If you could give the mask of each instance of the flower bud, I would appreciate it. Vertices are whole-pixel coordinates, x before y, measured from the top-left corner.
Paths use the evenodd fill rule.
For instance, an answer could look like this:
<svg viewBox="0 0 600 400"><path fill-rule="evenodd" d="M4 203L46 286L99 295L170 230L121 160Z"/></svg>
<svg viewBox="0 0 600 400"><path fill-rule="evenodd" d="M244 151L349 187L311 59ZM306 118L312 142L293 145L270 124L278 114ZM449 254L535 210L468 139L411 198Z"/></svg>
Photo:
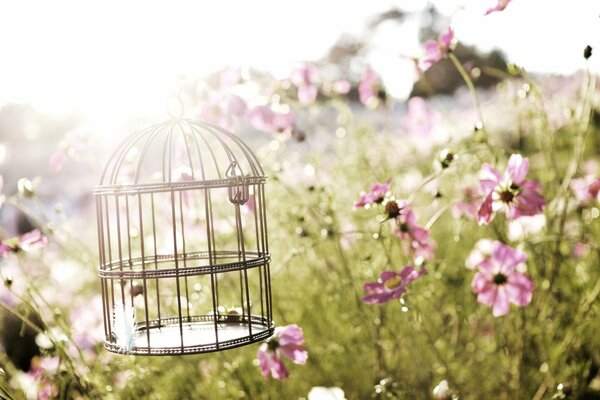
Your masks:
<svg viewBox="0 0 600 400"><path fill-rule="evenodd" d="M30 180L26 178L22 178L18 180L17 185L19 194L23 197L27 198L31 198L35 196L35 188L36 190L34 183Z"/></svg>
<svg viewBox="0 0 600 400"><path fill-rule="evenodd" d="M385 211L389 219L392 219L398 217L400 213L400 209L397 202L393 200L389 201L385 204Z"/></svg>
<svg viewBox="0 0 600 400"><path fill-rule="evenodd" d="M453 153L450 149L442 149L438 154L438 159L441 165L442 169L447 169L455 159L455 155Z"/></svg>

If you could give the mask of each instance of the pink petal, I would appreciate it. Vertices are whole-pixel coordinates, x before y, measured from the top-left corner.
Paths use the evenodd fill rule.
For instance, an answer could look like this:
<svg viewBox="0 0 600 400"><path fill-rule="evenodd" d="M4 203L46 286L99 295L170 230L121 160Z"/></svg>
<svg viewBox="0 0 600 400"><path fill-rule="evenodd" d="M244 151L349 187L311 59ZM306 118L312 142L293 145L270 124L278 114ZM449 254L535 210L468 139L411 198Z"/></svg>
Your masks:
<svg viewBox="0 0 600 400"><path fill-rule="evenodd" d="M0 256L5 257L7 257L10 253L12 250L12 248L3 243L0 243Z"/></svg>
<svg viewBox="0 0 600 400"><path fill-rule="evenodd" d="M498 286L488 282L480 289L477 299L479 302L487 306L493 306L495 303L497 292Z"/></svg>
<svg viewBox="0 0 600 400"><path fill-rule="evenodd" d="M419 66L424 72L428 69L434 64L440 60L444 56L440 50L438 41L432 40L428 40L424 46L425 54L419 61Z"/></svg>
<svg viewBox="0 0 600 400"><path fill-rule="evenodd" d="M488 283L488 279L482 274L480 273L476 273L471 283L471 286L474 293L478 293L482 292L485 287Z"/></svg>
<svg viewBox="0 0 600 400"><path fill-rule="evenodd" d="M508 281L505 286L511 301L518 306L523 307L527 305L531 302L533 289L533 285L530 279L525 275L521 273L515 272L508 277Z"/></svg>
<svg viewBox="0 0 600 400"><path fill-rule="evenodd" d="M507 177L514 183L518 185L524 180L527 174L529 166L529 162L527 158L523 158L520 154L512 154L508 162L507 169Z"/></svg>
<svg viewBox="0 0 600 400"><path fill-rule="evenodd" d="M495 263L490 259L484 259L478 264L479 272L489 281L491 281L495 272Z"/></svg>
<svg viewBox="0 0 600 400"><path fill-rule="evenodd" d="M530 185L525 185L527 186L522 187L521 191L516 198L516 210L515 217L526 216L531 216L539 214L542 212L545 206L545 200L543 196L536 190L532 189Z"/></svg>
<svg viewBox="0 0 600 400"><path fill-rule="evenodd" d="M504 286L498 286L496 296L493 307L493 314L495 317L507 315L509 311L509 299L508 295Z"/></svg>
<svg viewBox="0 0 600 400"><path fill-rule="evenodd" d="M366 105L372 97L375 97L375 92L374 88L376 81L376 76L374 71L369 68L364 74L359 85L359 98L361 102Z"/></svg>
<svg viewBox="0 0 600 400"><path fill-rule="evenodd" d="M362 301L366 303L372 304L376 303L378 304L382 304L387 302L391 300L391 296L390 292L379 292L362 297Z"/></svg>
<svg viewBox="0 0 600 400"><path fill-rule="evenodd" d="M282 346L277 349L281 351L281 353L291 360L296 364L300 365L304 365L306 363L308 356L307 350L298 345L289 344L291 345Z"/></svg>
<svg viewBox="0 0 600 400"><path fill-rule="evenodd" d="M454 38L454 33L453 28L449 27L439 35L439 43L443 45L446 49L449 49Z"/></svg>
<svg viewBox="0 0 600 400"><path fill-rule="evenodd" d="M35 229L21 236L20 240L20 244L21 248L25 251L29 251L33 249L40 248L44 247L48 242L47 237L42 234L38 229Z"/></svg>
<svg viewBox="0 0 600 400"><path fill-rule="evenodd" d="M480 183L484 189L489 190L494 189L497 184L503 181L503 176L495 169L488 164L483 164L481 171L479 175ZM491 181L495 183L492 187L484 186L483 185L482 181Z"/></svg>
<svg viewBox="0 0 600 400"><path fill-rule="evenodd" d="M427 271L425 268L421 268L421 269L417 271L414 267L408 266L409 267L405 267L402 273L406 277L403 277L407 285L427 273ZM407 268L411 268L408 271ZM404 271L407 270L406 272Z"/></svg>
<svg viewBox="0 0 600 400"><path fill-rule="evenodd" d="M274 357L271 364L271 374L274 378L278 380L282 380L288 378L289 374L284 364L281 359L277 358Z"/></svg>
<svg viewBox="0 0 600 400"><path fill-rule="evenodd" d="M485 199L481 205L477 214L478 218L478 222L480 225L485 224L489 224L492 219L493 215L492 202L492 193L490 193Z"/></svg>
<svg viewBox="0 0 600 400"><path fill-rule="evenodd" d="M272 356L268 348L267 343L263 343L259 348L258 353L258 357L259 365L261 372L264 377L268 377L271 369Z"/></svg>
<svg viewBox="0 0 600 400"><path fill-rule="evenodd" d="M384 288L382 283L374 282L364 283L363 288L366 292L367 291L383 290Z"/></svg>
<svg viewBox="0 0 600 400"><path fill-rule="evenodd" d="M425 229L419 226L415 226L411 229L411 233L414 240L417 241L419 245L427 245L427 243L429 239L429 232Z"/></svg>
<svg viewBox="0 0 600 400"><path fill-rule="evenodd" d="M248 118L251 125L256 129L268 132L273 132L273 122L275 114L273 110L270 109L270 107L262 105L263 106L257 106L253 108L249 111Z"/></svg>
<svg viewBox="0 0 600 400"><path fill-rule="evenodd" d="M291 324L293 325L288 325L281 328L279 330L277 333L277 339L280 345L280 346L295 345L301 345L304 341L303 330L297 324Z"/></svg>
<svg viewBox="0 0 600 400"><path fill-rule="evenodd" d="M399 275L399 274L393 271L385 270L387 271L383 271L380 275L380 278L379 278L381 282L384 282Z"/></svg>
<svg viewBox="0 0 600 400"><path fill-rule="evenodd" d="M500 267L498 272L500 272L506 275L510 275L513 272L517 265L524 263L526 259L526 254L501 243L502 242L497 242L496 246L492 255L492 259L495 265Z"/></svg>
<svg viewBox="0 0 600 400"><path fill-rule="evenodd" d="M333 88L336 93L341 94L348 94L351 89L351 84L349 81L345 80L340 80L333 83Z"/></svg>
<svg viewBox="0 0 600 400"><path fill-rule="evenodd" d="M372 203L373 201L372 196L364 193L360 196L359 200L354 203L353 207L356 208L360 208Z"/></svg>
<svg viewBox="0 0 600 400"><path fill-rule="evenodd" d="M50 171L55 173L61 170L68 159L68 157L66 153L62 150L57 150L57 151L53 153L49 161L49 163ZM1 189L1 184L0 186L0 191Z"/></svg>
<svg viewBox="0 0 600 400"><path fill-rule="evenodd" d="M317 97L318 93L318 88L314 85L309 84L298 87L298 97L299 101L303 104L308 105L313 103Z"/></svg>
<svg viewBox="0 0 600 400"><path fill-rule="evenodd" d="M589 186L588 191L591 196L597 199L600 194L600 178L597 179L595 179ZM1 191L1 187L0 185L0 189Z"/></svg>
<svg viewBox="0 0 600 400"><path fill-rule="evenodd" d="M223 109L226 114L230 116L240 117L244 116L247 110L247 105L244 99L236 95L229 95L225 100Z"/></svg>
<svg viewBox="0 0 600 400"><path fill-rule="evenodd" d="M489 8L485 13L486 16L494 12L498 12L503 11L512 0L498 0L497 4L493 7Z"/></svg>
<svg viewBox="0 0 600 400"><path fill-rule="evenodd" d="M417 226L416 223L416 215L412 209L408 206L405 207L401 209L401 214L400 214L403 218L403 222L407 225L408 225L409 229L414 227Z"/></svg>
<svg viewBox="0 0 600 400"><path fill-rule="evenodd" d="M403 296L406 292L406 287L407 283L404 283L404 284L395 289L391 292L390 293L390 300L395 299L397 299Z"/></svg>

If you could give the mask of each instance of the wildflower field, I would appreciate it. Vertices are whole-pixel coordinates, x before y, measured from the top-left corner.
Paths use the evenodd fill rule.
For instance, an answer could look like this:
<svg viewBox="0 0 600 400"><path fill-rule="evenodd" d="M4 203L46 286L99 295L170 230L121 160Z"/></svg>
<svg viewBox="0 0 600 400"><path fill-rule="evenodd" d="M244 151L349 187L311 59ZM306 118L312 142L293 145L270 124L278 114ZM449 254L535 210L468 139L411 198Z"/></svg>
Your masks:
<svg viewBox="0 0 600 400"><path fill-rule="evenodd" d="M40 171L2 169L0 180L0 397L10 399L531 399L600 399L600 101L597 77L588 67L596 49L579 43L581 71L569 76L534 75L509 60L500 66L477 65L462 53L461 37L449 25L424 38L420 54L397 55L412 60L422 90L403 102L390 97L378 72L367 64L349 74L316 62L301 62L284 80L250 67L231 67L182 85L178 98L192 117L237 133L255 152L268 178L265 192L275 333L264 342L206 354L155 357L130 355L133 345L123 344L120 355L104 350L105 330L98 270L98 231L92 191L116 143L103 142L103 133L74 123L54 141ZM181 303L207 311L207 287L198 285ZM450 93L439 94L427 83L453 75L461 82ZM498 0L480 18L501 18L511 9L511 1ZM218 307L229 315L245 305L229 300ZM132 303L146 295L142 286L129 286ZM132 330L123 335L135 335L141 312L133 310ZM193 180L185 168L173 169L180 181ZM137 120L130 123L131 133L155 121ZM255 204L245 204L241 212L252 216ZM17 144L6 151L18 159L20 150ZM492 84L482 85L485 76L494 78Z"/></svg>

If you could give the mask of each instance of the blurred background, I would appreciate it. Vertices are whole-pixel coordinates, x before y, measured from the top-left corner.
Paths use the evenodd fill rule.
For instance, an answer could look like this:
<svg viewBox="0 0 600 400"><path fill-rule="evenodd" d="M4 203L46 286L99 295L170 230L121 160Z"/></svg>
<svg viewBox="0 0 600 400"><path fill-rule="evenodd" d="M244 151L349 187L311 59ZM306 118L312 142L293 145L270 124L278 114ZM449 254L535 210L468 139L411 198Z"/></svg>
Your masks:
<svg viewBox="0 0 600 400"><path fill-rule="evenodd" d="M483 0L383 1L373 2L304 2L253 1L148 3L144 2L0 2L0 30L2 57L0 68L0 172L5 182L4 192L14 193L19 178L40 176L46 183L44 197L72 203L87 200L103 165L115 143L141 125L166 118L168 94L184 90L192 95L185 108L186 115L194 118L210 96L207 84L221 71L233 68L260 76L265 86L288 77L299 61L317 65L322 76L347 80L355 87L366 69L371 67L381 80L383 93L395 102L391 112L405 113L404 101L411 95L452 94L460 84L458 76L431 74L444 79L431 82L424 93L412 57L422 56L422 43L450 25L454 28L464 56L482 64L505 71L507 59L530 72L551 76L575 74L582 66L581 50L600 38L600 5L589 0L573 0L568 3L537 0L515 0L505 11L482 18L482 14L496 2ZM246 85L235 93L247 101L256 96L258 88ZM10 211L2 210L1 220L9 231L14 228ZM492 76L477 83L488 87L496 82ZM590 60L589 67L598 70L598 56ZM255 131L256 138L265 138Z"/></svg>

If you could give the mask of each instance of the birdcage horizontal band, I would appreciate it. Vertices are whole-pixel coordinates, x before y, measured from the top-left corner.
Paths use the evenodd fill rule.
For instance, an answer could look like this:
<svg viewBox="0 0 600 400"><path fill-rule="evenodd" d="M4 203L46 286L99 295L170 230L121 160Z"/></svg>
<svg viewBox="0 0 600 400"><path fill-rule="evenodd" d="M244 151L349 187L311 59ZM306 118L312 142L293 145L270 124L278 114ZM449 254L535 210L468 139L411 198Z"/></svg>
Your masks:
<svg viewBox="0 0 600 400"><path fill-rule="evenodd" d="M217 329L215 334L215 320L214 315L191 316L180 326L180 320L176 317L149 321L148 325L141 323L137 326L137 335L135 339L135 345L126 353L134 355L171 355L204 353L230 349L263 340L271 336L274 331L274 323L267 318L251 314L249 326L247 315L217 315L216 325ZM111 352L123 353L123 349L115 343L108 341L104 341L104 347ZM180 341L183 336L183 345L173 347L172 342ZM161 342L171 344L168 346L161 346ZM248 334L250 325L252 329L252 334Z"/></svg>
<svg viewBox="0 0 600 400"><path fill-rule="evenodd" d="M150 269L155 264L180 262L198 260L216 260L226 258L239 258L239 253L232 251L216 251L212 252L200 252L181 254L177 255L176 259L174 255L152 255L142 258L140 257L129 260L115 261L104 266L97 271L101 278L114 279L145 279L179 277L209 274L243 270L266 265L270 262L270 255L256 252L246 252L246 260L209 265L191 266L164 269ZM120 268L133 268L127 270ZM146 265L149 269L143 269ZM137 266L138 269L132 269Z"/></svg>
<svg viewBox="0 0 600 400"><path fill-rule="evenodd" d="M232 180L237 185L244 185L249 186L261 184L266 182L266 176L247 176L245 177L231 177L227 178L203 181L171 182L167 184L163 183L136 184L128 185L105 185L97 186L94 190L94 195L114 195L118 194L129 195L149 193L157 193L174 191L219 188L226 188L231 186Z"/></svg>

